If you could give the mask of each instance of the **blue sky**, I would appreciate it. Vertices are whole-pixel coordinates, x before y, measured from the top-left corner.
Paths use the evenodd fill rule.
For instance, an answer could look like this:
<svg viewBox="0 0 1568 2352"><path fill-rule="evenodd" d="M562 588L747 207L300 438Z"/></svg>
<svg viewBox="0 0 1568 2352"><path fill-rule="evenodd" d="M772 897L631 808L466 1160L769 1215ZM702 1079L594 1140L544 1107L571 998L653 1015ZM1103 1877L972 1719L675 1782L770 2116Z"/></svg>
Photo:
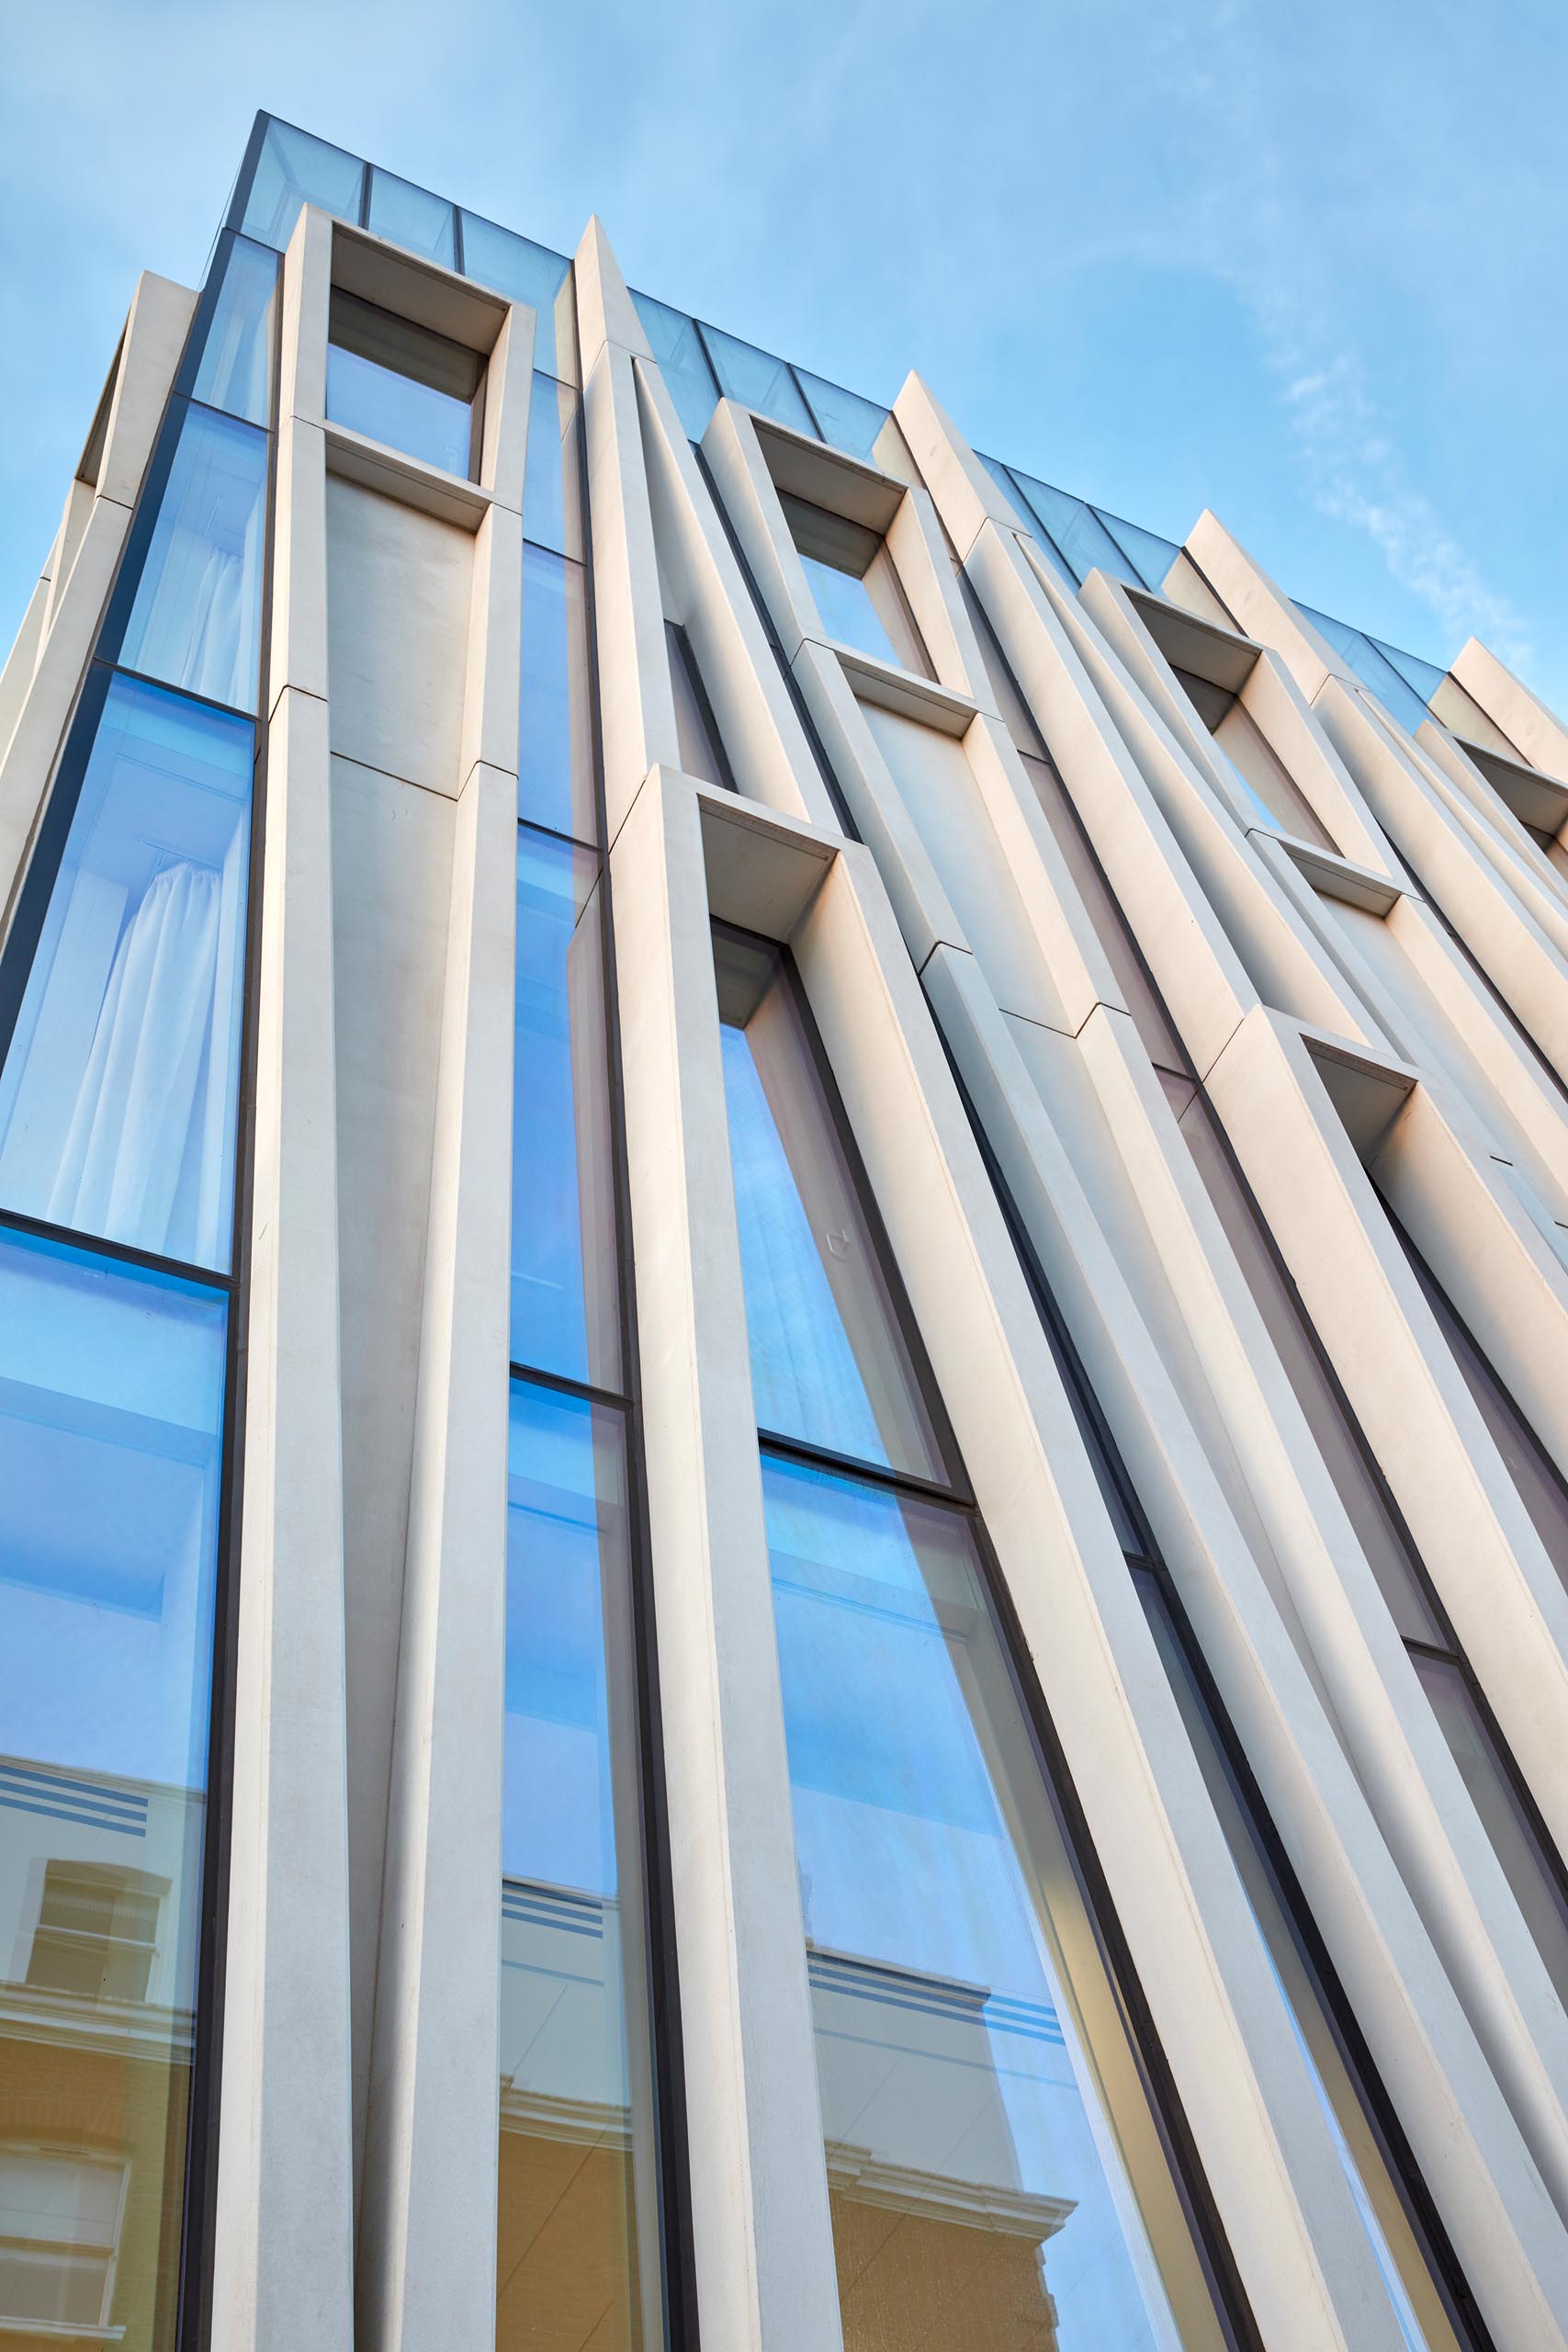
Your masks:
<svg viewBox="0 0 1568 2352"><path fill-rule="evenodd" d="M1568 707L1568 491L1565 487L1568 13L1559 0L1318 0L1304 8L1276 0L797 0L787 9L617 0L546 9L479 0L234 6L182 0L63 0L9 15L0 136L0 641L8 642L47 547L140 266L197 283L255 107L265 106L565 251L597 209L634 284L884 401L917 366L976 444L1178 539L1209 503L1294 594L1425 656L1446 662L1473 628L1558 707Z"/></svg>

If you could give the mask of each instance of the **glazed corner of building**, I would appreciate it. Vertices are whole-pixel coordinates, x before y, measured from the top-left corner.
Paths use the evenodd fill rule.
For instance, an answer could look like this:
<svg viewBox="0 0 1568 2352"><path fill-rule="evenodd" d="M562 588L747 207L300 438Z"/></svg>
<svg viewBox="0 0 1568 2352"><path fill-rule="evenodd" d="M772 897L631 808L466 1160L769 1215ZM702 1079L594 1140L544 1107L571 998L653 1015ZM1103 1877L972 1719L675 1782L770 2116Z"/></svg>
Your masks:
<svg viewBox="0 0 1568 2352"><path fill-rule="evenodd" d="M888 410L626 286L597 220L568 258L277 119L260 115L200 293L141 279L0 705L0 2330L166 2350L696 2345L720 2352L915 2352L937 2315L977 2352L1080 2344L1467 2348L1568 2345L1568 729L1474 638L1445 672L1289 598L1212 513L1179 546L974 449L917 376Z"/></svg>

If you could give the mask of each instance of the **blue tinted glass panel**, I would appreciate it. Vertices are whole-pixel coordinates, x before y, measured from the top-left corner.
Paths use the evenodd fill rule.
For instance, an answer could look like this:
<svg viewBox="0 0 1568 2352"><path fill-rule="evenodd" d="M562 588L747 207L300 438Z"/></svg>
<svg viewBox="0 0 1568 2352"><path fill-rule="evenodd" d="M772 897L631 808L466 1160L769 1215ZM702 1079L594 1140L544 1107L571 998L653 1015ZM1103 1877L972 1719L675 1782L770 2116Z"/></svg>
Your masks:
<svg viewBox="0 0 1568 2352"><path fill-rule="evenodd" d="M1296 609L1327 639L1399 724L1413 731L1429 716L1424 699L1362 632L1298 602Z"/></svg>
<svg viewBox="0 0 1568 2352"><path fill-rule="evenodd" d="M1424 703L1428 704L1447 674L1444 668L1372 638L1369 642L1399 673Z"/></svg>
<svg viewBox="0 0 1568 2352"><path fill-rule="evenodd" d="M786 363L717 329L705 326L705 334L724 392L744 405L815 438L820 436Z"/></svg>
<svg viewBox="0 0 1568 2352"><path fill-rule="evenodd" d="M250 723L119 676L110 683L0 1080L0 1204L31 1216L201 1265L229 1265L254 735Z"/></svg>
<svg viewBox="0 0 1568 2352"><path fill-rule="evenodd" d="M452 205L418 187L376 167L371 170L368 228L376 234L451 269L455 267L455 214Z"/></svg>
<svg viewBox="0 0 1568 2352"><path fill-rule="evenodd" d="M1270 1963L1270 1967L1379 2271L1409 2352L1459 2352L1458 2343L1427 2256L1392 2175L1326 2006L1324 1991L1300 1944L1255 1821L1240 1794L1156 1577L1140 1571L1134 1576L1160 1655Z"/></svg>
<svg viewBox="0 0 1568 2352"><path fill-rule="evenodd" d="M256 708L264 568L268 435L254 426L195 404L186 408L118 659L123 667L244 710Z"/></svg>
<svg viewBox="0 0 1568 2352"><path fill-rule="evenodd" d="M558 376L572 365L570 290L564 302L560 299L570 277L570 265L567 258L466 211L462 215L465 276L533 309L536 314L534 359L536 369Z"/></svg>
<svg viewBox="0 0 1568 2352"><path fill-rule="evenodd" d="M13 1233L0 1232L0 1972L5 1981L0 2059L7 2123L0 2159L6 2317L17 2336L124 2344L174 2352L198 1946L225 1358L225 1304L216 1294Z"/></svg>
<svg viewBox="0 0 1568 2352"><path fill-rule="evenodd" d="M692 319L648 297L634 291L632 300L689 439L700 441L716 404L719 391Z"/></svg>
<svg viewBox="0 0 1568 2352"><path fill-rule="evenodd" d="M469 349L339 288L332 296L326 379L327 413L330 420L449 472L468 478L474 469L475 405L484 373L484 360Z"/></svg>
<svg viewBox="0 0 1568 2352"><path fill-rule="evenodd" d="M582 565L528 543L524 548L519 757L519 815L525 820L586 842L597 839L591 733L585 591Z"/></svg>
<svg viewBox="0 0 1568 2352"><path fill-rule="evenodd" d="M597 854L523 826L519 829L513 1118L511 1357L515 1363L609 1389L619 1388L618 1293L609 1137L602 903Z"/></svg>
<svg viewBox="0 0 1568 2352"><path fill-rule="evenodd" d="M898 666L905 666L871 597L865 581L815 557L802 553L800 559L825 628L831 639Z"/></svg>
<svg viewBox="0 0 1568 2352"><path fill-rule="evenodd" d="M1076 590L1080 582L1021 490L1010 470L998 461L980 456L980 461L1002 492L1017 516L1020 527L1030 534L1042 553L1068 586Z"/></svg>
<svg viewBox="0 0 1568 2352"><path fill-rule="evenodd" d="M1097 567L1137 584L1137 576L1126 555L1086 502L1012 469L1013 479L1080 585Z"/></svg>
<svg viewBox="0 0 1568 2352"><path fill-rule="evenodd" d="M797 370L797 378L824 438L830 445L851 455L871 460L875 443L891 412L818 377Z"/></svg>
<svg viewBox="0 0 1568 2352"><path fill-rule="evenodd" d="M657 2211L639 2203L638 2186L651 2179L654 2122L649 2067L636 1746L637 1702L633 1655L624 1434L618 1414L518 1382L513 1385L510 1426L502 1927L498 2346L653 2346L660 2342Z"/></svg>
<svg viewBox="0 0 1568 2352"><path fill-rule="evenodd" d="M548 376L536 371L532 379L524 507L524 527L529 540L581 561L583 554L581 506L581 471L579 400L576 391Z"/></svg>
<svg viewBox="0 0 1568 2352"><path fill-rule="evenodd" d="M762 1429L864 1460L942 1480L945 1471L883 1263L783 959L776 953L719 933L716 948L729 1142L756 1416Z"/></svg>
<svg viewBox="0 0 1568 2352"><path fill-rule="evenodd" d="M795 1837L846 2343L908 2352L932 2344L932 2309L964 2315L942 2338L973 2352L1011 2352L1021 2344L1132 2347L1215 2342L1212 2307L1140 2094L1064 1837L996 1633L964 1515L823 1471L764 1456L763 1481ZM892 2179L909 2185L904 2226L889 2229L878 2191Z"/></svg>
<svg viewBox="0 0 1568 2352"><path fill-rule="evenodd" d="M238 237L231 245L222 284L209 331L195 387L196 400L261 426L271 420L276 289L278 266L274 251Z"/></svg>
<svg viewBox="0 0 1568 2352"><path fill-rule="evenodd" d="M1154 592L1161 592L1165 579L1180 550L1177 544L1140 526L1096 508L1096 516L1119 545L1145 585Z"/></svg>
<svg viewBox="0 0 1568 2352"><path fill-rule="evenodd" d="M274 120L268 127L243 222L244 233L280 250L287 246L301 207L309 202L355 223L359 220L365 167L358 158L288 125Z"/></svg>

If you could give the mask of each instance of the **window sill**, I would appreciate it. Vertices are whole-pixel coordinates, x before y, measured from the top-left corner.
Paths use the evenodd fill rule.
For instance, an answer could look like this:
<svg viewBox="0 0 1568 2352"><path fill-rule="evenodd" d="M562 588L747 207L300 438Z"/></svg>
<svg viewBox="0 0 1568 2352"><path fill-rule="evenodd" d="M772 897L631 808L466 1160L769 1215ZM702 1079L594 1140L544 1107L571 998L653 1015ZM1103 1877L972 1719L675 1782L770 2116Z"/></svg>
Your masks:
<svg viewBox="0 0 1568 2352"><path fill-rule="evenodd" d="M324 426L327 471L375 490L474 534L497 501L492 492L480 484L452 474L329 420Z"/></svg>
<svg viewBox="0 0 1568 2352"><path fill-rule="evenodd" d="M976 706L966 697L931 680L863 652L838 640L824 640L828 650L836 655L856 696L959 739L965 735L978 715Z"/></svg>

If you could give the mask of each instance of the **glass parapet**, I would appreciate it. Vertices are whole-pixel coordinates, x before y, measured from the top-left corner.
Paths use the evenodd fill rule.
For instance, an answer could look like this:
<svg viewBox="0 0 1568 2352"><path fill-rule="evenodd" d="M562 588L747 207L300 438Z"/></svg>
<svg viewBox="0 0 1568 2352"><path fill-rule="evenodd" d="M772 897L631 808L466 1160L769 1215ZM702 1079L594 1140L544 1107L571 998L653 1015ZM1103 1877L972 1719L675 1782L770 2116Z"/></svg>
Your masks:
<svg viewBox="0 0 1568 2352"><path fill-rule="evenodd" d="M694 320L634 289L632 299L651 349L689 439L700 442L720 396L713 369Z"/></svg>
<svg viewBox="0 0 1568 2352"><path fill-rule="evenodd" d="M359 220L367 166L355 156L276 119L269 119L242 220L244 233L281 251L288 245L300 209L309 202L355 223Z"/></svg>
<svg viewBox="0 0 1568 2352"><path fill-rule="evenodd" d="M0 2304L8 2335L124 2345L129 2352L173 2352L178 2294L199 1940L227 1308L220 1293L29 1236L0 1229L0 1947L6 1972L0 2062Z"/></svg>

